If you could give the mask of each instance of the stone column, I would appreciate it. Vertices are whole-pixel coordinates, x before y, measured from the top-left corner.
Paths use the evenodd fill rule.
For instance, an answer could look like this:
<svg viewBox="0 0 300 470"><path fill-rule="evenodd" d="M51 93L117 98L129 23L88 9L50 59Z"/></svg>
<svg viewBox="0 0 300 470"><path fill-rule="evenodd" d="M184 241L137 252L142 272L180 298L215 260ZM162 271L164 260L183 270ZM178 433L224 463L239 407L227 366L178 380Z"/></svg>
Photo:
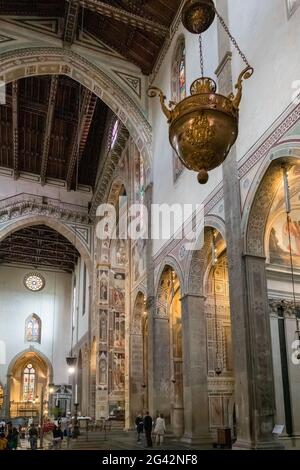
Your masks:
<svg viewBox="0 0 300 470"><path fill-rule="evenodd" d="M148 396L148 400L149 412L153 418L156 410L155 404L154 399L155 401L154 384L154 323L155 301L155 297L152 296L147 298L146 310L148 317L148 390L145 390Z"/></svg>
<svg viewBox="0 0 300 470"><path fill-rule="evenodd" d="M148 238L146 246L146 258L147 280L147 289L146 310L148 318L148 350L147 354L148 362L147 378L148 388L144 390L144 394L147 395L147 400L150 414L154 417L154 414L156 410L154 402L155 398L154 389L154 319L156 307L156 296L154 282L154 266L152 254L153 246L151 233L152 229L152 208L153 188L153 184L149 183L146 188L144 202L148 210Z"/></svg>
<svg viewBox="0 0 300 470"><path fill-rule="evenodd" d="M234 147L223 165L223 178L225 213L226 237L229 268L230 301L232 329L235 381L235 399L237 422L237 441L234 447L254 449L272 448L278 446L278 442L274 441L272 434L274 419L275 402L273 384L273 373L271 357L271 342L268 309L265 263L264 258L243 257L243 240L241 226L241 208L240 185L238 175L236 150ZM219 80L219 92L227 94L232 86L231 53L231 43L219 23L219 52L220 64L216 72ZM228 24L228 0L217 0L217 8Z"/></svg>
<svg viewBox="0 0 300 470"><path fill-rule="evenodd" d="M168 424L170 419L171 412L170 395L171 376L170 371L170 327L169 318L166 316L162 316L156 313L153 324L153 368L154 378L153 382L154 408L154 414L163 413Z"/></svg>
<svg viewBox="0 0 300 470"><path fill-rule="evenodd" d="M10 417L10 404L11 386L12 374L8 374L7 377L7 383L5 389L5 401L4 405L5 407L5 417Z"/></svg>
<svg viewBox="0 0 300 470"><path fill-rule="evenodd" d="M208 388L207 387L207 338L206 317L204 307L205 297L201 295L185 295L182 299L183 346L183 369L184 391L184 420L185 432L182 440L189 443L196 444L204 444L211 443L212 438L209 432Z"/></svg>
<svg viewBox="0 0 300 470"><path fill-rule="evenodd" d="M273 382L273 372L271 356L271 340L268 307L265 259L256 257L248 256L243 257L243 248L241 228L241 208L240 191L235 150L233 150L223 166L226 236L229 271L230 299L233 345L235 385L235 399L237 422L237 440L235 447L259 449L260 448L272 448L278 446L278 442L274 441L272 434L275 412L275 402Z"/></svg>

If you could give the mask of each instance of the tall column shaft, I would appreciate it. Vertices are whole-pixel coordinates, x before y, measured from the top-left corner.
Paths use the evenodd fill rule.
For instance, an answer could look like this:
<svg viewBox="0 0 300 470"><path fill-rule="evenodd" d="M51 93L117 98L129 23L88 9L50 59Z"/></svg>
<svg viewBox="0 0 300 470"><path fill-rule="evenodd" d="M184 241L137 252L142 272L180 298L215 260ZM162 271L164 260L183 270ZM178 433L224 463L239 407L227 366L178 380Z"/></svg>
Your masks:
<svg viewBox="0 0 300 470"><path fill-rule="evenodd" d="M200 295L185 295L182 299L183 346L183 369L184 391L184 422L185 430L183 440L190 443L205 444L211 442L211 436L209 432L208 390L207 383L207 336L206 319L204 307L205 298Z"/></svg>

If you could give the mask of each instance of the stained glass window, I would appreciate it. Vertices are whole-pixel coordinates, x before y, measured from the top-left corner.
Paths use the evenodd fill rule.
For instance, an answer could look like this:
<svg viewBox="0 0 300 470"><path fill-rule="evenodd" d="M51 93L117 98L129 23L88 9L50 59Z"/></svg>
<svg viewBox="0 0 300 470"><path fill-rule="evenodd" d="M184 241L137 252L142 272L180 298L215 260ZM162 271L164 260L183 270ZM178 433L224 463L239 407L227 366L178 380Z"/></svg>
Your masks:
<svg viewBox="0 0 300 470"><path fill-rule="evenodd" d="M39 317L37 315L33 314L28 318L27 319L25 323L25 340L28 342L36 342L40 343L41 335L41 321Z"/></svg>
<svg viewBox="0 0 300 470"><path fill-rule="evenodd" d="M32 364L29 363L25 368L23 374L23 401L27 402L29 401L33 401L35 398L35 392L36 374L35 370Z"/></svg>
<svg viewBox="0 0 300 470"><path fill-rule="evenodd" d="M184 99L186 96L186 83L185 58L185 48L183 44L181 51L181 56L179 64L179 93L180 100Z"/></svg>
<svg viewBox="0 0 300 470"><path fill-rule="evenodd" d="M40 274L36 273L29 273L25 276L24 280L24 284L26 288L32 291L39 291L43 289L45 285L45 279Z"/></svg>
<svg viewBox="0 0 300 470"><path fill-rule="evenodd" d="M113 148L116 142L119 128L120 121L118 120L116 120L113 127L112 131L111 140L111 146L109 147Z"/></svg>
<svg viewBox="0 0 300 470"><path fill-rule="evenodd" d="M172 66L172 81L171 85L172 91L172 102L177 103L186 98L186 54L185 41L184 37L180 37L175 48L175 51ZM174 183L185 168L184 167L175 151L173 151L173 167Z"/></svg>
<svg viewBox="0 0 300 470"><path fill-rule="evenodd" d="M4 391L2 386L0 383L0 411L3 406L4 400Z"/></svg>

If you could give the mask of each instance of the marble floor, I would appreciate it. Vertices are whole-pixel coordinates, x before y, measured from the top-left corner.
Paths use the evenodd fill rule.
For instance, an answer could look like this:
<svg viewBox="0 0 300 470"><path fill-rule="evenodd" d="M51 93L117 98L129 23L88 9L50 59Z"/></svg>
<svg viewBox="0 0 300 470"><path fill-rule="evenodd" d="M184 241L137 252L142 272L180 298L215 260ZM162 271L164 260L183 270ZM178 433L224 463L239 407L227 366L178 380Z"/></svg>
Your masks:
<svg viewBox="0 0 300 470"><path fill-rule="evenodd" d="M87 436L84 432L77 440L71 440L69 449L72 450L147 450L145 438L143 434L141 443L137 442L136 434L133 432L128 432L112 430L105 435L104 432L95 431L93 432L89 432ZM167 436L163 445L160 447L153 446L153 450L159 449L166 450L191 450L204 449L211 450L213 449L212 445L204 447L191 446L174 439L170 436ZM63 442L63 449L67 449L66 442Z"/></svg>

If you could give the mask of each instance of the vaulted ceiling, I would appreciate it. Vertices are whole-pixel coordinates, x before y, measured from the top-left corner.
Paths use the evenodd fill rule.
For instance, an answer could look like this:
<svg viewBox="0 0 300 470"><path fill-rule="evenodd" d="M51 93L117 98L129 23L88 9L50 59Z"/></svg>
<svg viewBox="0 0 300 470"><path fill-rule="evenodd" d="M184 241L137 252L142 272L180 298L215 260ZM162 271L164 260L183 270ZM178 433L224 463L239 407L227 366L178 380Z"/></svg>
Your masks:
<svg viewBox="0 0 300 470"><path fill-rule="evenodd" d="M63 76L54 76L33 77L22 79L7 85L6 104L0 105L0 166L13 169L14 177L18 178L20 172L27 172L40 175L41 183L45 183L51 178L65 180L68 189L75 189L78 185L85 185L94 186L98 165L101 146L107 120L108 110L107 106L92 93L70 78Z"/></svg>
<svg viewBox="0 0 300 470"><path fill-rule="evenodd" d="M181 3L181 0L0 0L0 17L10 17L59 18L62 25L57 31L57 36L61 38L64 44L69 46L77 39L80 29L93 35L105 44L115 50L125 58L140 67L144 74L150 74L165 40L169 34L169 29Z"/></svg>
<svg viewBox="0 0 300 470"><path fill-rule="evenodd" d="M15 264L23 266L30 266L36 268L49 268L66 272L71 272L74 270L79 254L75 247L64 237L51 228L42 225L40 226L34 226L22 229L13 233L0 243L0 264Z"/></svg>

